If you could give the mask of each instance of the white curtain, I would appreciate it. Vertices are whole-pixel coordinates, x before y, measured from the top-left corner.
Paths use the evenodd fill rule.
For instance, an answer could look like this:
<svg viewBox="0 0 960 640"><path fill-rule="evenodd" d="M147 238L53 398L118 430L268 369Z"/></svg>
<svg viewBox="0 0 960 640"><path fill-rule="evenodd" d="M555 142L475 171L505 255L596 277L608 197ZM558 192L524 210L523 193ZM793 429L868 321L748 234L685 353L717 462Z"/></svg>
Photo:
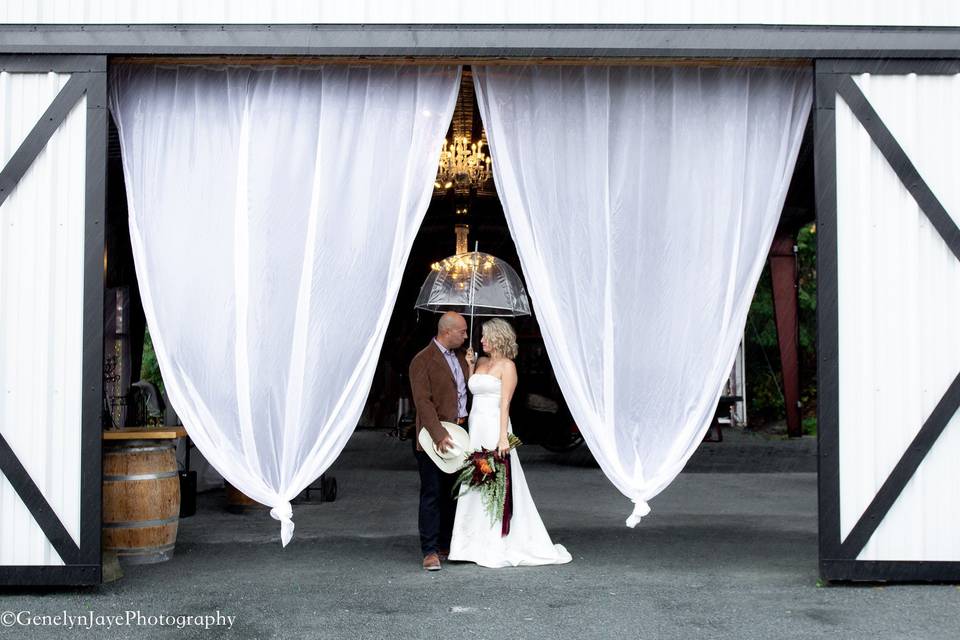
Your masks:
<svg viewBox="0 0 960 640"><path fill-rule="evenodd" d="M517 249L535 310L560 386L586 441L605 474L636 505L626 523L632 527L650 510L646 502L670 484L702 440L735 357L749 306L781 212L811 104L812 80L807 69L662 67L474 66L479 105L489 140L496 184Z"/></svg>
<svg viewBox="0 0 960 640"><path fill-rule="evenodd" d="M328 66L251 68L247 67L119 66L112 75L110 106L120 131L134 257L147 318L170 399L200 451L230 483L254 499L272 507L271 514L281 522L281 540L285 546L294 532L290 501L333 463L354 429L364 405L409 251L430 200L440 149L452 115L459 84L459 66Z"/></svg>

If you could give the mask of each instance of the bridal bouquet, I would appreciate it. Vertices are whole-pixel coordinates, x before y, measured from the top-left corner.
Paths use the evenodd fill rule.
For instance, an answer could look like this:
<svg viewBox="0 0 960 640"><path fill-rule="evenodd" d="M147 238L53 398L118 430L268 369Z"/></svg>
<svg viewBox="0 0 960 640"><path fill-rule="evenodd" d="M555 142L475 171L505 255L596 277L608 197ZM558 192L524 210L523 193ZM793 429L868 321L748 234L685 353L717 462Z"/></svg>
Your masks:
<svg viewBox="0 0 960 640"><path fill-rule="evenodd" d="M475 490L481 493L483 503L491 520L491 526L501 521L501 535L506 536L509 532L509 525L512 514L512 501L510 485L510 456L501 457L497 451L483 448L466 456L465 464L454 483L454 496L458 497L466 491ZM508 442L511 450L520 445L521 441L514 434L508 434Z"/></svg>

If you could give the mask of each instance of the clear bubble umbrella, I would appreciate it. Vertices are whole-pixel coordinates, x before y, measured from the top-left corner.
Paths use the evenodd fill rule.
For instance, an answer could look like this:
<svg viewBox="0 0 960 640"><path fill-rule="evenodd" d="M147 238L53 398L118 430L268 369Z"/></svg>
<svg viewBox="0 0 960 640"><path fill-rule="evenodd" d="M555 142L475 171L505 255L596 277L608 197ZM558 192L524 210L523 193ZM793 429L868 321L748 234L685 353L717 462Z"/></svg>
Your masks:
<svg viewBox="0 0 960 640"><path fill-rule="evenodd" d="M470 335L473 336L473 319L475 315L509 317L530 315L529 301L523 283L514 269L507 263L491 255L476 250L446 258L434 264L421 289L415 305L416 308L436 312L456 311L470 317Z"/></svg>

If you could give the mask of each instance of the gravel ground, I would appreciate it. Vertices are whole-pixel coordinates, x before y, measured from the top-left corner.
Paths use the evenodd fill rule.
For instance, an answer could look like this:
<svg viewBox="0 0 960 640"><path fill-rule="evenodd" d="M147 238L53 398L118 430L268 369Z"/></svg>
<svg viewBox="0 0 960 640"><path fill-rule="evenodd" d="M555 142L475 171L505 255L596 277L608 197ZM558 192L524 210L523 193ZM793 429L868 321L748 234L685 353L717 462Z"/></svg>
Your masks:
<svg viewBox="0 0 960 640"><path fill-rule="evenodd" d="M341 489L336 502L295 505L296 538L285 550L279 545L278 526L263 510L238 516L223 511L221 491L201 494L198 515L181 520L177 551L170 563L124 568L124 578L91 589L0 590L0 611L107 616L142 616L140 624L77 630L61 626L0 626L0 638L116 637L121 638L511 638L559 640L569 638L821 638L827 633L843 638L954 638L960 636L960 590L953 585L817 586L816 475L806 468L815 457L815 442L765 439L732 432L723 443L702 446L684 474L651 503L654 512L634 530L622 525L631 507L593 464L586 451L560 456L529 445L518 450L534 497L552 537L569 548L575 561L565 566L490 570L467 564L446 564L441 572L428 574L420 569L416 529L417 475L409 446L377 431L358 431L332 471ZM224 622L207 627L183 626L189 616L217 616ZM150 616L166 616L165 625L151 624Z"/></svg>

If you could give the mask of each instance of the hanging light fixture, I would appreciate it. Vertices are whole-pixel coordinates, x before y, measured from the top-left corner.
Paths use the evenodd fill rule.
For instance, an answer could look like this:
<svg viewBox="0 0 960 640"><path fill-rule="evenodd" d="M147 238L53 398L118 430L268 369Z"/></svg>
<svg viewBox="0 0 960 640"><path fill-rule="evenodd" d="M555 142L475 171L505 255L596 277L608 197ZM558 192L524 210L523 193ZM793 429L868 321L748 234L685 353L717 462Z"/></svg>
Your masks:
<svg viewBox="0 0 960 640"><path fill-rule="evenodd" d="M468 252L468 243L469 225L463 224L455 224L456 246L456 255L461 255Z"/></svg>
<svg viewBox="0 0 960 640"><path fill-rule="evenodd" d="M486 145L486 140L482 136L479 143L472 143L469 136L464 136L454 136L452 142L444 141L444 145L441 151L438 171L435 183L435 188L445 190L455 186L459 188L479 188L491 178L491 158L482 150Z"/></svg>

